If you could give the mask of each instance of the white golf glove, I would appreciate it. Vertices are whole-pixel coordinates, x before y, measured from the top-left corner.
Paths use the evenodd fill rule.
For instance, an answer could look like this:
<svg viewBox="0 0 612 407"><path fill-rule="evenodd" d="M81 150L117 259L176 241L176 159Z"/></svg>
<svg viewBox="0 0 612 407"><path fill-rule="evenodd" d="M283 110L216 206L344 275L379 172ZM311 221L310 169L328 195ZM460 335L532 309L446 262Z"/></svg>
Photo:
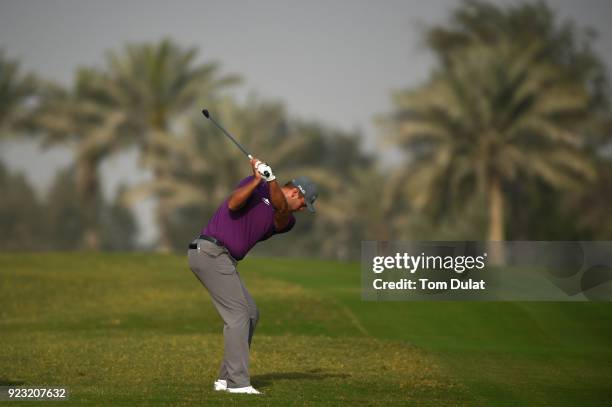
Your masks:
<svg viewBox="0 0 612 407"><path fill-rule="evenodd" d="M266 180L268 182L275 180L276 178L272 171L271 167L265 163L260 162L255 165L257 166L256 167L257 171L261 174L262 178Z"/></svg>

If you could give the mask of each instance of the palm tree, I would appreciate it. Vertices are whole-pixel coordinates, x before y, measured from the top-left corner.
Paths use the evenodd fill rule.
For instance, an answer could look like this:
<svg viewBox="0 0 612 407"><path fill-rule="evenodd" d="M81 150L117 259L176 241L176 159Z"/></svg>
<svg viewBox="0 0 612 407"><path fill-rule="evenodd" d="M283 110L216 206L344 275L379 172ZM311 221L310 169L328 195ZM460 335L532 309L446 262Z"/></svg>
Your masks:
<svg viewBox="0 0 612 407"><path fill-rule="evenodd" d="M582 149L583 139L575 126L588 116L589 98L585 89L563 70L542 58L543 43L533 42L528 49L508 41L494 45L475 44L452 53L447 63L434 72L428 84L413 91L398 92L395 97L396 112L392 121L396 141L410 153L412 162L402 171L410 176L404 182L408 185L414 205L420 209L428 209L438 215L449 212L451 202L467 201L472 195L487 198L488 228L488 241L504 241L505 193L508 185L538 180L557 188L568 188L594 177L593 165Z"/></svg>
<svg viewBox="0 0 612 407"><path fill-rule="evenodd" d="M494 46L508 42L527 48L535 42L539 43L540 58L563 70L587 91L589 102L589 118L580 126L584 141L595 149L609 142L609 90L606 66L593 49L592 43L597 34L592 29L577 27L571 20L558 21L556 13L543 1L511 3L502 7L483 0L464 0L461 5L455 9L447 23L443 25L429 27L424 33L424 42L441 64L446 65L457 59L452 57L453 53L475 45L483 44Z"/></svg>
<svg viewBox="0 0 612 407"><path fill-rule="evenodd" d="M172 168L181 155L178 138L188 125L186 119L190 113L197 112L204 102L210 102L218 98L218 92L228 86L239 82L239 77L232 75L219 75L219 67L218 63L195 64L197 54L194 48L184 49L167 39L156 44L145 44L129 45L120 53L111 52L108 56L108 79L106 92L114 107L114 112L122 112L134 130L132 134L126 135L128 143L135 145L139 148L141 165L151 171L155 185L152 189L138 185L135 195L144 196L143 191L152 194L157 200L156 218L160 231L158 250L165 251L170 250L171 244L167 231L169 227L168 223L173 211L172 194L168 192L168 188L173 187Z"/></svg>
<svg viewBox="0 0 612 407"><path fill-rule="evenodd" d="M0 49L0 139L13 135L21 128L26 125L29 117L29 107L28 102L35 96L38 83L37 79L31 74L25 74L21 72L19 63L15 60L8 59Z"/></svg>
<svg viewBox="0 0 612 407"><path fill-rule="evenodd" d="M42 134L44 147L60 144L69 146L73 150L76 191L81 219L83 223L84 248L97 251L100 247L100 209L99 205L101 197L99 167L103 160L125 147L126 135L135 130L129 127L130 122L126 114L115 109L106 94L107 77L99 70L82 68L77 71L74 87L68 91L57 85L48 84L34 113L33 125L37 132Z"/></svg>

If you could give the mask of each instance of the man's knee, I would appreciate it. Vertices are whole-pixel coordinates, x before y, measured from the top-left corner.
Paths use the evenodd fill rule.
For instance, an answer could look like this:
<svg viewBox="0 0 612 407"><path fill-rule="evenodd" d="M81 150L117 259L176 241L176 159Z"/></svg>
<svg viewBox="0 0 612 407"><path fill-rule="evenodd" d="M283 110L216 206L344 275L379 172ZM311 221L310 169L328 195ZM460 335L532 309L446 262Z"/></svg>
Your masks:
<svg viewBox="0 0 612 407"><path fill-rule="evenodd" d="M260 315L259 310L256 306L254 310L254 311L251 312L251 322L254 327L257 323L258 323Z"/></svg>
<svg viewBox="0 0 612 407"><path fill-rule="evenodd" d="M227 315L224 319L225 326L232 328L244 327L249 325L251 318L251 310L246 306L232 310L231 314Z"/></svg>

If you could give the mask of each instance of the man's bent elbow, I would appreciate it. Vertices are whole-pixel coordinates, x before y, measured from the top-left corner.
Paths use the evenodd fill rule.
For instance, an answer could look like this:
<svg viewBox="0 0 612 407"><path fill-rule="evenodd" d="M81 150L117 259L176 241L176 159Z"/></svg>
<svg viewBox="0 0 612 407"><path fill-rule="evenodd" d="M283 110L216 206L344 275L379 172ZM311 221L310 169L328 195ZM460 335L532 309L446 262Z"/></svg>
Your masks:
<svg viewBox="0 0 612 407"><path fill-rule="evenodd" d="M238 202L238 201L231 198L228 201L228 207L230 211L236 211L242 208L243 204L243 203Z"/></svg>

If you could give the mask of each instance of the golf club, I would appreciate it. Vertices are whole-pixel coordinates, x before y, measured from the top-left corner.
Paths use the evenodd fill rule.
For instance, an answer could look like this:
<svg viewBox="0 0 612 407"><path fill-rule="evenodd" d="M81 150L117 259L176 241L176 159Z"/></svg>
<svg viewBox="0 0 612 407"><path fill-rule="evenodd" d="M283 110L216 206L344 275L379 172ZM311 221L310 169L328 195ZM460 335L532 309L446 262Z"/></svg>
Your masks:
<svg viewBox="0 0 612 407"><path fill-rule="evenodd" d="M237 146L250 160L254 157L249 153L246 150L232 135L228 132L212 117L207 109L203 109L202 112L204 116L208 119L218 128ZM270 174L267 170L262 173L267 178Z"/></svg>

